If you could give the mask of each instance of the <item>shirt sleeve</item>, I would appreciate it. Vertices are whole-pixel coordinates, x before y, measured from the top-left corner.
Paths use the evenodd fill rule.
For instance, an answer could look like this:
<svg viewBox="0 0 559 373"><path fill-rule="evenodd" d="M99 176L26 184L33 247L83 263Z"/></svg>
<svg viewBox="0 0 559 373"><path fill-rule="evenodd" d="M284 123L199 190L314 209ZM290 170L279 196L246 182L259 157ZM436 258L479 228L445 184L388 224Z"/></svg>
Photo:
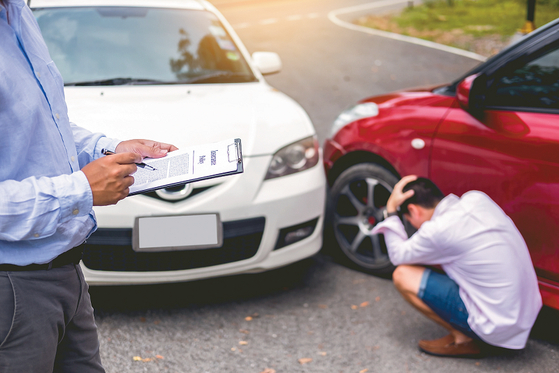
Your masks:
<svg viewBox="0 0 559 373"><path fill-rule="evenodd" d="M70 123L74 138L80 169L92 161L101 157L103 149L114 151L120 142L120 140L108 138L104 135L100 133L93 133L86 129L78 126L74 123Z"/></svg>
<svg viewBox="0 0 559 373"><path fill-rule="evenodd" d="M435 243L436 231L436 227L429 221L424 223L418 231L409 238L408 237L403 224L397 216L392 216L380 223L373 229L372 233L375 234L383 233L390 260L396 266L404 264L441 264L441 253Z"/></svg>
<svg viewBox="0 0 559 373"><path fill-rule="evenodd" d="M69 175L62 175L54 177L44 177L38 178L30 177L21 181L8 180L0 182L0 236L0 240L11 241L34 240L52 236L56 231L59 225L73 218L89 214L93 204L93 196L85 174L80 171Z"/></svg>

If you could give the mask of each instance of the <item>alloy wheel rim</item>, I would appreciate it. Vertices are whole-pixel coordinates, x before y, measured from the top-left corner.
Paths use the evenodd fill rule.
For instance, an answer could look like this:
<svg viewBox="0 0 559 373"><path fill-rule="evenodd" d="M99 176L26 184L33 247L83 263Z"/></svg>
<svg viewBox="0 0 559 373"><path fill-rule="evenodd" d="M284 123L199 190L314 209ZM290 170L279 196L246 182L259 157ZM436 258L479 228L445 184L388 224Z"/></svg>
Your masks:
<svg viewBox="0 0 559 373"><path fill-rule="evenodd" d="M383 220L383 211L392 188L389 184L381 180L369 177L365 178L361 177L352 180L345 185L337 196L334 204L333 227L336 238L341 248L348 257L361 266L371 269L385 268L390 262L383 239L380 235L371 233L374 226ZM341 213L340 210L354 210L354 214ZM382 196L375 195L382 192ZM347 206L339 206L343 203Z"/></svg>

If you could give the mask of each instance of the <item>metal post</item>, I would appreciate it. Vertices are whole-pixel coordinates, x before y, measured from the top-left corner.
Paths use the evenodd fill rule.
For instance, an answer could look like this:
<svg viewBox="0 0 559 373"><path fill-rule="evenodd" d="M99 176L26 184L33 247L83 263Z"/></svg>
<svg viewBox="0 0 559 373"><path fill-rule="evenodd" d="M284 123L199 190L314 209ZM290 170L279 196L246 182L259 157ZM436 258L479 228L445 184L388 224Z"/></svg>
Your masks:
<svg viewBox="0 0 559 373"><path fill-rule="evenodd" d="M527 0L527 16L526 21L521 31L523 34L527 34L535 30L535 26L534 22L535 16L535 12L536 0Z"/></svg>

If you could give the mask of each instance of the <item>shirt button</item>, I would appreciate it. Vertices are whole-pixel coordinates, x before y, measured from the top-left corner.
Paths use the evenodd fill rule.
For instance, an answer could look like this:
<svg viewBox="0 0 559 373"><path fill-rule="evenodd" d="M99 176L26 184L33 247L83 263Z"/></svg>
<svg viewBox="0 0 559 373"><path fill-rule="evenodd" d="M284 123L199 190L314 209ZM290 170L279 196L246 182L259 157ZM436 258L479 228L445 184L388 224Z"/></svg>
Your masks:
<svg viewBox="0 0 559 373"><path fill-rule="evenodd" d="M40 78L41 76L40 72L37 72L37 77Z"/></svg>
<svg viewBox="0 0 559 373"><path fill-rule="evenodd" d="M75 161L75 157L73 156L71 156L71 161L74 162Z"/></svg>
<svg viewBox="0 0 559 373"><path fill-rule="evenodd" d="M34 237L39 237L39 235L40 234L36 233L35 232Z"/></svg>
<svg viewBox="0 0 559 373"><path fill-rule="evenodd" d="M77 208L73 210L72 213L74 215L76 215L80 212L79 211Z"/></svg>
<svg viewBox="0 0 559 373"><path fill-rule="evenodd" d="M55 115L57 119L60 119L60 117L58 113L55 114Z"/></svg>

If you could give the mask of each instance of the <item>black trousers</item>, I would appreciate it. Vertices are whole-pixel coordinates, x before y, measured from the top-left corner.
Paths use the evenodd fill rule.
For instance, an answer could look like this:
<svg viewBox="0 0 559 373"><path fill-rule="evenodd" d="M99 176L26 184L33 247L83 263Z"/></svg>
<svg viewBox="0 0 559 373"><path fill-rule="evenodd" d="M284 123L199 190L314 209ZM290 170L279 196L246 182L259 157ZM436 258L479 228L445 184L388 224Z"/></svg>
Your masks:
<svg viewBox="0 0 559 373"><path fill-rule="evenodd" d="M47 270L21 271L0 271L0 373L53 373L99 373L104 372L100 359L97 330L87 284L79 265L69 264Z"/></svg>

